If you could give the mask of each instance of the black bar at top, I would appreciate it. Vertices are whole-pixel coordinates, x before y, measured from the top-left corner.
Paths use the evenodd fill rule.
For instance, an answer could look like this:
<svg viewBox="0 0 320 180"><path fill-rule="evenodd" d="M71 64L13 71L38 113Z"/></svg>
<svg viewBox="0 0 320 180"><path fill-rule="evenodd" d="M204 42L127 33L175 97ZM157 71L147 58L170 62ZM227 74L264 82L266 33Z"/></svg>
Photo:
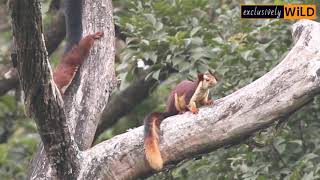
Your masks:
<svg viewBox="0 0 320 180"><path fill-rule="evenodd" d="M241 5L241 18L284 18L284 6L282 5Z"/></svg>

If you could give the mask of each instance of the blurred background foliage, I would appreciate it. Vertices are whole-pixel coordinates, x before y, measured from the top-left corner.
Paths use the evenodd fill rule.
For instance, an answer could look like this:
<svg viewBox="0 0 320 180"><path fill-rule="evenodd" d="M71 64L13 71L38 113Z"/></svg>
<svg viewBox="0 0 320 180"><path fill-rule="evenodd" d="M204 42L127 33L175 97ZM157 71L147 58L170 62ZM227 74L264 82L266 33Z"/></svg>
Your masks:
<svg viewBox="0 0 320 180"><path fill-rule="evenodd" d="M123 0L113 0L115 20L125 38L117 52L116 71L121 84L114 94L119 93L139 78L156 79L157 83L151 89L147 98L129 113L118 121L113 127L108 129L99 137L97 142L110 138L131 128L141 125L145 115L149 112L157 110L164 110L166 98L171 89L175 84L184 79L194 79L197 73L212 69L216 71L222 80L220 84L212 91L211 96L216 99L223 97L250 83L267 72L283 59L292 46L291 25L296 21L272 20L250 20L240 19L240 4L300 3L303 1L282 0L263 0L259 1L247 0L240 1L234 0L144 0L133 1ZM153 175L147 179L256 179L260 180L277 179L298 180L320 179L320 140L319 136L320 132L319 112L320 100L316 99L286 119L283 123L257 133L250 139L237 145L220 149L211 153L186 160L174 166L170 166L163 172ZM13 90L0 97L0 179L25 179L28 162L36 151L37 145L40 140L34 122L26 117L18 90ZM0 31L0 71L10 63L8 57L10 46L11 32L10 28ZM50 1L42 0L44 23L49 22L51 18L47 11ZM61 55L64 46L60 46L50 58L55 63ZM6 10L5 1L1 1L0 13ZM313 0L303 3L320 3ZM0 23L9 23L9 16L7 19Z"/></svg>

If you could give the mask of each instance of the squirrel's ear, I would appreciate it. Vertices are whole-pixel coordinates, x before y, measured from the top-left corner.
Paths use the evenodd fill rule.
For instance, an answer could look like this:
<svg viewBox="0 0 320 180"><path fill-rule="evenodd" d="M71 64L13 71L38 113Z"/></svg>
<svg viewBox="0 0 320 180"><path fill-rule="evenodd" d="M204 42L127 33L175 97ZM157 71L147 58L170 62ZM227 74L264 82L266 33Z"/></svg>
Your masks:
<svg viewBox="0 0 320 180"><path fill-rule="evenodd" d="M210 70L208 70L211 75L214 76L215 75L215 71L214 73L213 71L209 69Z"/></svg>
<svg viewBox="0 0 320 180"><path fill-rule="evenodd" d="M199 81L203 81L204 77L204 74L202 73L198 73L198 79Z"/></svg>
<svg viewBox="0 0 320 180"><path fill-rule="evenodd" d="M210 69L208 70L211 75L215 77L214 78L217 80L215 81L219 81L220 78L217 77L217 73L215 71L211 71Z"/></svg>

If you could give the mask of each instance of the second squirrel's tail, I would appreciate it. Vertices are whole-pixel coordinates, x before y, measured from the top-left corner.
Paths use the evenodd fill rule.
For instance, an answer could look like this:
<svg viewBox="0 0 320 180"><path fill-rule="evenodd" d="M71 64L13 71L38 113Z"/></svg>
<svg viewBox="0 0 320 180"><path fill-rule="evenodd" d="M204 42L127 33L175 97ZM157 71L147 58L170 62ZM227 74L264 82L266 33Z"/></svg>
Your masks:
<svg viewBox="0 0 320 180"><path fill-rule="evenodd" d="M162 113L154 112L152 113L151 113L145 118L144 123L144 146L146 158L152 168L156 170L161 170L163 167L163 159L162 159L159 147L159 137L160 125L161 121L172 114L168 113Z"/></svg>

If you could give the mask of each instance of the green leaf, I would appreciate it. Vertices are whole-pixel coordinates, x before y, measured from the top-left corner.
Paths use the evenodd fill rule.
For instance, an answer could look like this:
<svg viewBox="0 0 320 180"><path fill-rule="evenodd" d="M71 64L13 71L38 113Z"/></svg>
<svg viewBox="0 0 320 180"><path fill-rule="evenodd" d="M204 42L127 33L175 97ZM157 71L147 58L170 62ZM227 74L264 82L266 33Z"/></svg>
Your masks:
<svg viewBox="0 0 320 180"><path fill-rule="evenodd" d="M159 22L156 22L155 27L156 30L159 31L163 29L163 23Z"/></svg>
<svg viewBox="0 0 320 180"><path fill-rule="evenodd" d="M155 71L152 76L154 79L159 80L160 70L160 69L156 71Z"/></svg>
<svg viewBox="0 0 320 180"><path fill-rule="evenodd" d="M185 61L185 59L181 57L176 57L172 59L173 65L173 67L175 67Z"/></svg>
<svg viewBox="0 0 320 180"><path fill-rule="evenodd" d="M152 14L146 14L144 15L149 22L154 26L156 25L156 19L154 15Z"/></svg>
<svg viewBox="0 0 320 180"><path fill-rule="evenodd" d="M125 26L126 30L128 30L129 32L133 32L134 30L134 26L132 24L126 23L126 28Z"/></svg>
<svg viewBox="0 0 320 180"><path fill-rule="evenodd" d="M185 32L180 31L176 33L175 38L178 40L183 40L186 36L186 32Z"/></svg>
<svg viewBox="0 0 320 180"><path fill-rule="evenodd" d="M247 60L249 56L252 52L251 50L247 50L247 51L241 53L242 58L246 60Z"/></svg>
<svg viewBox="0 0 320 180"><path fill-rule="evenodd" d="M194 37L192 38L191 39L191 43L195 45L199 46L203 44L203 42L202 38L198 37Z"/></svg>
<svg viewBox="0 0 320 180"><path fill-rule="evenodd" d="M142 43L148 46L150 45L149 41L145 39L144 39L140 41L142 42Z"/></svg>
<svg viewBox="0 0 320 180"><path fill-rule="evenodd" d="M190 35L191 37L195 35L201 28L200 26L193 28L190 33Z"/></svg>
<svg viewBox="0 0 320 180"><path fill-rule="evenodd" d="M192 66L192 64L190 62L184 61L180 63L179 66L179 72L183 72L191 68Z"/></svg>
<svg viewBox="0 0 320 180"><path fill-rule="evenodd" d="M314 177L314 173L312 171L310 172L309 173L304 175L301 180L313 180L317 178Z"/></svg>
<svg viewBox="0 0 320 180"><path fill-rule="evenodd" d="M307 161L311 160L315 158L319 158L319 155L313 153L309 153L307 154L303 157L305 161Z"/></svg>
<svg viewBox="0 0 320 180"><path fill-rule="evenodd" d="M298 144L300 146L302 146L302 141L300 140L293 140L288 142L291 142L289 143Z"/></svg>
<svg viewBox="0 0 320 180"><path fill-rule="evenodd" d="M3 164L7 158L8 153L8 149L9 147L5 144L0 144L0 164Z"/></svg>

